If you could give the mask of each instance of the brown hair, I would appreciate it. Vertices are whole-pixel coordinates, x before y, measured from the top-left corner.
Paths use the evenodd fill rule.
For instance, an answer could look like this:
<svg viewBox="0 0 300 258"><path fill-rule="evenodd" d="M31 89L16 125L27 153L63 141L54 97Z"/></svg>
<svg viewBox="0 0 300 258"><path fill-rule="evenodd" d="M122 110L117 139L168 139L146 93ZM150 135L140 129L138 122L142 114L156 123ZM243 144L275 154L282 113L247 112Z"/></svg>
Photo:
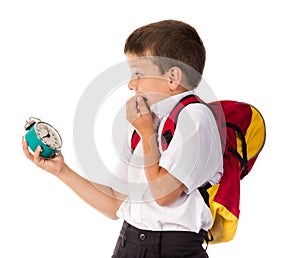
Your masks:
<svg viewBox="0 0 300 258"><path fill-rule="evenodd" d="M182 69L183 73L186 75L189 85L194 88L197 87L201 79L205 63L206 53L204 45L197 32L193 27L183 22L174 20L166 20L149 24L141 27L132 32L127 39L125 44L124 51L125 54L133 54L139 56L148 56L150 55L159 58L154 58L153 61L159 67L162 74L168 71L171 67L176 66ZM159 57L166 57L161 59Z"/></svg>

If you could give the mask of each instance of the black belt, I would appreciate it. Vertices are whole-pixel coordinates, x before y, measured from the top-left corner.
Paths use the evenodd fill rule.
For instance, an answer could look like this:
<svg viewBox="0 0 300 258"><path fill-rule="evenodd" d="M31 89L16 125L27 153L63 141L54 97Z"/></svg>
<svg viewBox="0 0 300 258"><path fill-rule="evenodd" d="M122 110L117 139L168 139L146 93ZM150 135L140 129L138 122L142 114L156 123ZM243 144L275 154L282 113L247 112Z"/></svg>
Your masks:
<svg viewBox="0 0 300 258"><path fill-rule="evenodd" d="M186 247L190 246L194 246L198 244L201 245L204 241L208 231L202 230L198 233L191 232L187 231L154 231L139 229L135 227L124 221L123 228L124 235L122 240L136 243L137 242L151 245L155 245L159 243L162 246L186 246Z"/></svg>

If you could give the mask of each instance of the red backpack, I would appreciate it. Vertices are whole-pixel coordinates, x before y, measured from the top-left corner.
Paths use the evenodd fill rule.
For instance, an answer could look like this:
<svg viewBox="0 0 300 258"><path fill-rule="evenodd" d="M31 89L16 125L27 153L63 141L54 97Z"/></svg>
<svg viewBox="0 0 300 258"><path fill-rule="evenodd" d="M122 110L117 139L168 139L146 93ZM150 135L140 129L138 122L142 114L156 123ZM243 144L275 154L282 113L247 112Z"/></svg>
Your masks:
<svg viewBox="0 0 300 258"><path fill-rule="evenodd" d="M197 96L192 94L183 98L178 102L169 115L163 127L161 141L162 149L166 150L175 132L177 119L180 112L185 106L192 104L203 104L209 107L213 113L219 130L223 151L223 165L224 171L220 183L213 186L208 182L198 188L199 191L212 212L213 220L213 224L210 230L210 243L218 243L232 240L236 232L240 210L239 208L240 202L240 180L244 178L252 168L255 161L264 145L266 133L264 120L260 112L250 104L234 101L219 101L206 103ZM131 141L131 149L134 150L140 140L138 133L134 131Z"/></svg>

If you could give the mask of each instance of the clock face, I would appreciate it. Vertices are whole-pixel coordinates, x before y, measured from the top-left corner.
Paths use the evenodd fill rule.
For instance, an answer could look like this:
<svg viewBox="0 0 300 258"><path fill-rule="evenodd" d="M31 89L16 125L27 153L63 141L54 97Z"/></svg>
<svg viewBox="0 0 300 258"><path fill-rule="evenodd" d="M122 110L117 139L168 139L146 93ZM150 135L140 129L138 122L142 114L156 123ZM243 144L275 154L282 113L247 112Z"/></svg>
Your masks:
<svg viewBox="0 0 300 258"><path fill-rule="evenodd" d="M53 149L58 149L61 147L62 143L61 137L60 136L58 132L50 125L46 123L42 122L38 122L35 126L35 129L36 133L40 140L41 140L48 146Z"/></svg>

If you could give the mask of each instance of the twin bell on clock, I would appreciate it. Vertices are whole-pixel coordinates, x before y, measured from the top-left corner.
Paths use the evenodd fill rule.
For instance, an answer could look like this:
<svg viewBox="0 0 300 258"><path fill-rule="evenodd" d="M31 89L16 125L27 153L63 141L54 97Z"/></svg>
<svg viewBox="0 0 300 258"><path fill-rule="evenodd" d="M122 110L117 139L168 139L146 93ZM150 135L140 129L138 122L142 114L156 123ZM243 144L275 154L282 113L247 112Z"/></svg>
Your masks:
<svg viewBox="0 0 300 258"><path fill-rule="evenodd" d="M41 145L42 151L40 152L40 156L47 159L54 157L57 151L61 148L62 144L62 140L60 135L56 129L48 123L44 122L39 119L34 117L30 117L26 122L24 127L26 131L25 138L27 142L30 149L34 152L37 147Z"/></svg>

